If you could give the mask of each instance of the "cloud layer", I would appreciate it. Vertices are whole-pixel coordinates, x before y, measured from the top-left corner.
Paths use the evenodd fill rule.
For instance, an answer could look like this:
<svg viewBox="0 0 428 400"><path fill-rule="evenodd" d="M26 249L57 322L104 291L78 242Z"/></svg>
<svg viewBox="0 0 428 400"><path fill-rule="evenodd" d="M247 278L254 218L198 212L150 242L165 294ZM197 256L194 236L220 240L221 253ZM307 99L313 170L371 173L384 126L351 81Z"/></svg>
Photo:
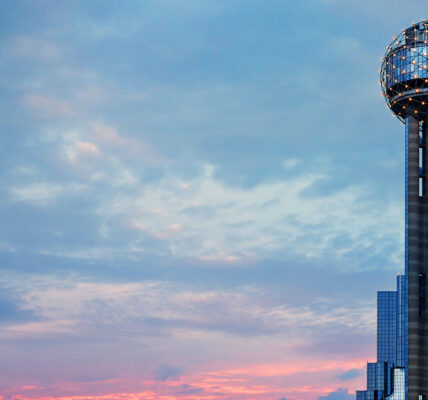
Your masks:
<svg viewBox="0 0 428 400"><path fill-rule="evenodd" d="M142 2L78 1L60 3L23 1L0 6L1 32L0 68L2 132L0 166L0 270L0 399L44 400L233 399L293 400L350 399L355 389L363 386L365 361L375 357L375 290L394 288L394 274L403 270L403 127L387 113L377 85L379 62L389 37L414 20L422 19L423 6L415 2L404 11L398 2L308 1L293 5L289 2L235 1Z"/></svg>

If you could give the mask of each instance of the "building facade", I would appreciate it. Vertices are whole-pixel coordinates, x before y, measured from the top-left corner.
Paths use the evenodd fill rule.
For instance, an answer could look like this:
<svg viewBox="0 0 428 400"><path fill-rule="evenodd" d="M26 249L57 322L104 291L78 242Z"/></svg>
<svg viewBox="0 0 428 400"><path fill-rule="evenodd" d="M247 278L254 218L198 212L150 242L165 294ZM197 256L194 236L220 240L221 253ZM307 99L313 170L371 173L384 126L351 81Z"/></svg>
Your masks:
<svg viewBox="0 0 428 400"><path fill-rule="evenodd" d="M405 276L397 276L397 291L380 291L377 295L377 362L367 363L367 389L362 391L357 391L357 400L381 400L386 399L403 400L406 398L398 395L397 389L402 386L404 392L405 382L405 370L404 359L402 355L405 342L405 338L402 332L402 322L404 318L405 309L402 305L405 287Z"/></svg>

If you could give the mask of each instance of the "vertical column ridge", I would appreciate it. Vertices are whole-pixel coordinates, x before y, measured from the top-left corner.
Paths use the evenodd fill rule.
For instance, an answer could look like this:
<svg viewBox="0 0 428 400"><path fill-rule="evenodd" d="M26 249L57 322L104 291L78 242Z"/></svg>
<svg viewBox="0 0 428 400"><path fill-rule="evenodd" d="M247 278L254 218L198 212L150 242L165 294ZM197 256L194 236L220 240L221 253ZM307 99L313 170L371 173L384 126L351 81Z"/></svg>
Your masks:
<svg viewBox="0 0 428 400"><path fill-rule="evenodd" d="M406 274L408 282L408 400L419 400L420 388L419 343L419 270L421 255L419 242L419 238L421 233L422 219L419 195L419 122L413 117L409 116L406 121L406 135L407 141L406 146L407 150L406 159L406 238L407 245L406 258Z"/></svg>

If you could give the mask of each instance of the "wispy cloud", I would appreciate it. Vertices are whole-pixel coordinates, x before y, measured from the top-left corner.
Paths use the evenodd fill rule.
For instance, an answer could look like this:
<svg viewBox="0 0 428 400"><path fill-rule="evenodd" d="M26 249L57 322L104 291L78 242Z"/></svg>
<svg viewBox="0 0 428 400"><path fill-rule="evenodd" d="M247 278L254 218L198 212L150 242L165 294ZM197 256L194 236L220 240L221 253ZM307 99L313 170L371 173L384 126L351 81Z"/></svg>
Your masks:
<svg viewBox="0 0 428 400"><path fill-rule="evenodd" d="M106 217L129 218L146 232L160 238L168 239L171 252L179 257L193 257L209 260L221 259L234 261L268 254L280 258L282 253L294 253L309 258L332 256L339 260L348 260L355 251L364 251L368 257L384 252L383 246L388 246L391 240L400 243L400 226L393 223L400 219L401 207L397 204L391 203L380 209L374 205L364 187L351 187L327 196L306 196L317 181L324 179L326 175L303 175L277 182L270 182L250 188L238 188L230 187L214 177L208 165L204 172L188 183L185 191L181 180L173 176L142 188L136 186L133 195L116 194L109 203L99 209L100 214ZM136 210L143 207L161 210L162 215L138 214ZM398 250L390 255L389 263L396 266L402 252ZM162 235L165 230L179 226L174 236ZM385 231L386 226L396 226L396 230ZM376 265L367 264L364 268L371 268Z"/></svg>
<svg viewBox="0 0 428 400"><path fill-rule="evenodd" d="M26 185L21 185L11 186L9 189L13 199L20 202L24 202L34 206L45 206L59 198L78 193L85 189L84 185L78 183L70 184L58 184L47 182L39 182L37 183L33 183Z"/></svg>
<svg viewBox="0 0 428 400"><path fill-rule="evenodd" d="M128 227L128 241L109 249L109 253L126 251L150 238L166 242L172 257L191 258L213 262L240 262L268 257L281 259L292 254L309 259L332 258L353 268L370 269L386 264L397 269L401 263L401 225L397 223L403 210L399 203L390 202L379 207L365 186L351 186L327 195L317 193L313 189L317 183L328 178L328 172L320 174L300 174L293 177L245 188L231 186L216 178L213 166L207 165L191 179L184 181L179 176L172 174L152 183L143 183L125 161L104 157L97 144L82 140L76 140L67 145L66 153L69 161L78 168L86 168L74 177L75 183L61 184L45 181L23 184L17 182L9 188L12 198L32 204L47 205L67 194L69 201L76 201L83 190L94 199L98 220L111 234L118 235ZM98 186L103 185L103 196L94 196ZM75 252L88 251L87 246L82 242ZM358 260L353 255L363 252L365 257ZM64 250L45 249L43 250L59 254ZM106 247L101 236L97 248ZM88 186L88 180L98 183L96 187ZM122 143L114 134L112 140ZM42 175L34 178L42 181ZM128 187L126 191L120 190L124 186Z"/></svg>
<svg viewBox="0 0 428 400"><path fill-rule="evenodd" d="M19 289L23 309L35 312L42 321L25 324L10 325L3 330L4 334L14 333L29 334L33 331L39 335L66 334L86 335L91 331L96 330L102 325L106 326L111 334L126 330L140 330L142 335L149 334L153 327L159 334L178 335L181 330L193 331L224 332L245 337L269 334L287 334L289 342L299 343L304 339L312 338L318 330L372 332L374 316L364 304L356 308L346 308L328 303L313 306L295 307L264 300L265 291L252 287L244 287L229 291L201 291L186 285L169 284L161 281L151 281L142 283L116 284L60 281L51 279L47 282L34 280L23 289Z"/></svg>
<svg viewBox="0 0 428 400"><path fill-rule="evenodd" d="M327 396L321 396L320 395L319 400L351 400L355 398L355 394L354 393L350 393L347 389L339 388L339 389L326 395Z"/></svg>
<svg viewBox="0 0 428 400"><path fill-rule="evenodd" d="M22 58L30 62L58 62L63 59L64 53L63 49L58 44L51 40L44 38L35 37L26 35L16 35L6 40L5 49L11 55L17 58Z"/></svg>
<svg viewBox="0 0 428 400"><path fill-rule="evenodd" d="M402 271L403 225L403 154L400 125L384 112L384 103L377 86L379 61L390 36L424 12L424 3L411 0L412 8L380 7L378 3L327 0L306 2L252 2L204 2L193 0L180 4L173 2L74 2L32 5L28 2L1 3L2 39L0 70L2 123L0 262L2 274L0 304L0 397L28 400L206 399L305 400L350 398L353 389L364 386L364 376L358 374L375 351L375 290L395 285L391 271Z"/></svg>
<svg viewBox="0 0 428 400"><path fill-rule="evenodd" d="M24 97L23 101L26 106L37 116L45 118L51 118L60 119L69 118L73 116L74 112L72 108L65 100L45 95L37 94L29 94Z"/></svg>

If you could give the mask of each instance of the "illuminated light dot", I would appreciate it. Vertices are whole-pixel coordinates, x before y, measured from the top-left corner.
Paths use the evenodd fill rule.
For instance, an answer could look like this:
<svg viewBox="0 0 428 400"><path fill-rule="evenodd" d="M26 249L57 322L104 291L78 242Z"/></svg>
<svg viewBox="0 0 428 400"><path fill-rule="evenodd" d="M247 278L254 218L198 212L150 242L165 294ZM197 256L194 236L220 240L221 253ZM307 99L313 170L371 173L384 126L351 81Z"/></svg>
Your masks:
<svg viewBox="0 0 428 400"><path fill-rule="evenodd" d="M405 88L408 88L408 85L406 83Z"/></svg>
<svg viewBox="0 0 428 400"><path fill-rule="evenodd" d="M419 112L416 110L413 112L416 114Z"/></svg>
<svg viewBox="0 0 428 400"><path fill-rule="evenodd" d="M413 99L411 98L409 98L410 103Z"/></svg>
<svg viewBox="0 0 428 400"><path fill-rule="evenodd" d="M423 100L422 105L425 105L425 102Z"/></svg>
<svg viewBox="0 0 428 400"><path fill-rule="evenodd" d="M406 109L406 107L404 106L401 107L404 109Z"/></svg>
<svg viewBox="0 0 428 400"><path fill-rule="evenodd" d="M406 70L404 68L402 71L402 74L405 74L406 72Z"/></svg>

